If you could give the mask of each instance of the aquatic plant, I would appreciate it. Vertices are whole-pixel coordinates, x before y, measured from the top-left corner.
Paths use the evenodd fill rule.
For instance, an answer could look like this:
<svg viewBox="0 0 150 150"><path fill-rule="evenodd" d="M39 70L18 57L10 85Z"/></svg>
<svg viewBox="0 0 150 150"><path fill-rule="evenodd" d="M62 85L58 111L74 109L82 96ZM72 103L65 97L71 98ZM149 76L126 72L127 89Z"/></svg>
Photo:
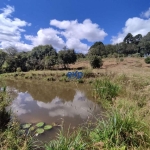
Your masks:
<svg viewBox="0 0 150 150"><path fill-rule="evenodd" d="M21 126L23 127L21 128L26 129L30 128L31 124L27 123L29 124L25 124Z"/></svg>
<svg viewBox="0 0 150 150"><path fill-rule="evenodd" d="M38 135L44 133L44 129L42 128L38 128L36 131L36 132Z"/></svg>
<svg viewBox="0 0 150 150"><path fill-rule="evenodd" d="M44 122L40 122L36 124L36 127L40 127L44 126Z"/></svg>
<svg viewBox="0 0 150 150"><path fill-rule="evenodd" d="M50 125L45 125L44 128L44 130L47 130L52 129L52 126Z"/></svg>

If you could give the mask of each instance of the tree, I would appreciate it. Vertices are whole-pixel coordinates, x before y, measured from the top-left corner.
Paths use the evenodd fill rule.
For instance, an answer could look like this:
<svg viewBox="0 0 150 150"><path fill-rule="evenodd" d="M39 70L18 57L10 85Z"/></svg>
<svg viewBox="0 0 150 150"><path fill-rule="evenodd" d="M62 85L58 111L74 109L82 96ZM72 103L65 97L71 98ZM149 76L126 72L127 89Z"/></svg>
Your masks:
<svg viewBox="0 0 150 150"><path fill-rule="evenodd" d="M104 56L105 57L107 55L104 44L101 42L95 42L90 48L88 54L91 55L95 55L103 57Z"/></svg>
<svg viewBox="0 0 150 150"><path fill-rule="evenodd" d="M16 48L12 46L8 47L3 50L10 56L15 56L18 52Z"/></svg>
<svg viewBox="0 0 150 150"><path fill-rule="evenodd" d="M57 56L58 58L56 50L50 45L40 45L38 46L33 48L30 54L29 53L29 57L27 61L26 65L28 69L37 69L35 70L50 68L55 65L57 61Z"/></svg>
<svg viewBox="0 0 150 150"><path fill-rule="evenodd" d="M75 51L72 49L69 49L65 50L60 50L58 54L58 59L59 63L63 65L64 68L67 68L66 65L71 64L76 62L77 58Z"/></svg>
<svg viewBox="0 0 150 150"><path fill-rule="evenodd" d="M138 35L134 36L134 44L137 44L135 45L139 44L140 40L141 42L142 36L141 34L136 34Z"/></svg>
<svg viewBox="0 0 150 150"><path fill-rule="evenodd" d="M130 33L128 33L124 39L123 41L128 44L133 42L134 40L133 35Z"/></svg>
<svg viewBox="0 0 150 150"><path fill-rule="evenodd" d="M101 57L96 55L92 55L88 58L90 59L90 63L93 69L94 68L100 68L103 64Z"/></svg>
<svg viewBox="0 0 150 150"><path fill-rule="evenodd" d="M118 52L116 50L116 46L115 45L107 44L109 45L105 45L105 48L107 55L109 54L113 55L111 54Z"/></svg>
<svg viewBox="0 0 150 150"><path fill-rule="evenodd" d="M7 56L7 53L2 50L0 50L0 68L1 68L5 61Z"/></svg>

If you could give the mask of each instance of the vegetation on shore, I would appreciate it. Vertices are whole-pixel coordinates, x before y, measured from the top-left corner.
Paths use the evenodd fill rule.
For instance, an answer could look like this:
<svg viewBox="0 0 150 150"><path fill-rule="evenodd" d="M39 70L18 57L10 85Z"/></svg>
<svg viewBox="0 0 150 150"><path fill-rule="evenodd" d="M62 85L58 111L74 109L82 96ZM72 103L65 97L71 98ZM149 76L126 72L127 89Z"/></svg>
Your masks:
<svg viewBox="0 0 150 150"><path fill-rule="evenodd" d="M92 81L93 90L91 93L97 102L101 105L107 110L104 114L102 121L97 118L96 123L88 122L85 127L82 126L77 128L73 131L68 131L68 133L64 133L63 126L56 140L53 140L48 143L41 146L41 149L50 150L74 150L72 149L81 150L93 150L106 149L115 150L138 149L150 149L150 127L149 120L150 122L149 99L149 88L150 82L147 76L142 76L139 74L135 74L132 71L132 77L127 74L120 74L113 72L107 71L99 73L94 73L93 70L87 69L89 70L84 70L84 77L83 81L87 80L88 82ZM5 88L2 89L5 90L1 92L0 114L6 117L0 117L1 121L0 122L3 123L2 127L0 131L0 144L1 149L34 149L38 149L33 138L29 135L21 135L17 133L20 129L20 125L15 121L12 123L10 119L10 114L6 112L4 108L9 105L9 100ZM49 72L36 72L29 72L9 73L1 75L2 79L8 79L13 77L15 80L20 78L22 81L23 77L26 81L28 79L32 81L40 78L49 79L44 81L59 81L57 82L63 81L67 82L66 73L65 71L54 71ZM32 76L29 78L25 79L26 76ZM51 80L51 76L52 77L57 80ZM82 81L78 81L79 83L83 83ZM5 87L3 83L0 84ZM24 76L20 75L24 73ZM121 62L122 64L125 62Z"/></svg>

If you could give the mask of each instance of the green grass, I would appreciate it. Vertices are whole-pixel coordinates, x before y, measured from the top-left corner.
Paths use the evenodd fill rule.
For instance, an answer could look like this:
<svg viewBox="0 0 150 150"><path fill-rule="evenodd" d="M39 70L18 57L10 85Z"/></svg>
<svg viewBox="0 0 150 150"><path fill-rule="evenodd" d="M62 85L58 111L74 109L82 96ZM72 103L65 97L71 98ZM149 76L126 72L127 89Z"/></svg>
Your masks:
<svg viewBox="0 0 150 150"><path fill-rule="evenodd" d="M87 145L83 140L81 130L76 130L78 131L71 133L71 131L70 133L68 128L68 133L66 135L63 130L64 129L61 129L58 135L57 140L54 140L50 142L51 143L45 145L45 150L85 150L87 149Z"/></svg>
<svg viewBox="0 0 150 150"><path fill-rule="evenodd" d="M103 143L103 147L104 149L119 148L123 148L123 147L127 149L137 148L142 147L140 148L147 149L149 146L150 148L150 133L149 126L139 119L134 112L134 107L128 107L129 105L127 107L123 106L122 105L122 109L120 107L119 109L113 107L110 112L108 116L107 115L107 120L101 121L98 120L98 121L95 128L90 132L89 136L92 142L95 143L101 142ZM122 111L123 108L124 111Z"/></svg>
<svg viewBox="0 0 150 150"><path fill-rule="evenodd" d="M102 78L104 79L99 79L95 81L93 85L94 85L95 92L96 96L97 94L99 98L103 100L107 100L112 101L113 98L117 98L115 97L118 96L119 92L119 86L116 84L112 82L108 79L106 78Z"/></svg>

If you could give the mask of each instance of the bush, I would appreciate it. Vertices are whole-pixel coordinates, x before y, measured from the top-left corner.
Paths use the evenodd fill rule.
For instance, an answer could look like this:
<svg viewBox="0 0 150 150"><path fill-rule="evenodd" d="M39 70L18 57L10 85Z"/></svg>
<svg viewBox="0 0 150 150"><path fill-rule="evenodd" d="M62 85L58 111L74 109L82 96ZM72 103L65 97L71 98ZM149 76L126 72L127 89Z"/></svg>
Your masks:
<svg viewBox="0 0 150 150"><path fill-rule="evenodd" d="M17 72L21 72L22 71L20 67L19 66L16 70Z"/></svg>
<svg viewBox="0 0 150 150"><path fill-rule="evenodd" d="M146 57L148 58L145 58L145 63L150 64L150 57Z"/></svg>
<svg viewBox="0 0 150 150"><path fill-rule="evenodd" d="M100 68L103 64L102 60L100 56L99 56L94 55L90 56L90 63L92 68Z"/></svg>
<svg viewBox="0 0 150 150"><path fill-rule="evenodd" d="M78 79L77 82L80 83L84 83L84 80L82 79Z"/></svg>
<svg viewBox="0 0 150 150"><path fill-rule="evenodd" d="M124 61L124 58L120 58L120 61Z"/></svg>

